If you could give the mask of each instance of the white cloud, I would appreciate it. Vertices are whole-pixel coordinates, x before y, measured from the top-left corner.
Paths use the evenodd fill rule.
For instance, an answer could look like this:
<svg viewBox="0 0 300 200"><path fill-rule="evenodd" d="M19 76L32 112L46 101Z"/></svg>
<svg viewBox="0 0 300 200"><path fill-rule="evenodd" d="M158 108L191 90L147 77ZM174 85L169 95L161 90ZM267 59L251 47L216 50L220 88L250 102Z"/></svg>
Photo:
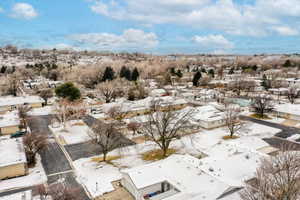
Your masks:
<svg viewBox="0 0 300 200"><path fill-rule="evenodd" d="M280 35L285 36L295 36L299 34L299 32L297 30L287 26L279 26L275 27L272 27L272 29Z"/></svg>
<svg viewBox="0 0 300 200"><path fill-rule="evenodd" d="M38 16L38 14L36 10L34 9L32 5L25 3L17 3L13 5L11 14L10 16L14 18L23 19L29 20L34 18Z"/></svg>
<svg viewBox="0 0 300 200"><path fill-rule="evenodd" d="M145 33L144 31L135 29L128 29L123 32L123 34L119 35L108 33L95 33L79 34L75 34L70 36L70 39L76 42L80 45L86 45L93 46L97 49L131 49L129 48L136 49L142 49L153 48L157 46L159 42L157 37L155 33Z"/></svg>
<svg viewBox="0 0 300 200"><path fill-rule="evenodd" d="M206 36L195 36L191 39L202 47L212 49L222 50L226 49L230 49L234 48L234 44L225 38L224 36L220 35L210 35Z"/></svg>
<svg viewBox="0 0 300 200"><path fill-rule="evenodd" d="M300 5L299 0L256 0L251 4L241 3L231 0L125 0L118 4L115 0L101 1L103 0L92 0L91 8L93 12L118 20L131 20L139 22L143 24L161 24L168 23L185 25L202 29L209 29L221 31L231 34L240 35L264 36L274 32L269 29L274 26L287 26L286 22L294 23L298 20L294 18L300 16ZM292 19L285 21L287 17Z"/></svg>

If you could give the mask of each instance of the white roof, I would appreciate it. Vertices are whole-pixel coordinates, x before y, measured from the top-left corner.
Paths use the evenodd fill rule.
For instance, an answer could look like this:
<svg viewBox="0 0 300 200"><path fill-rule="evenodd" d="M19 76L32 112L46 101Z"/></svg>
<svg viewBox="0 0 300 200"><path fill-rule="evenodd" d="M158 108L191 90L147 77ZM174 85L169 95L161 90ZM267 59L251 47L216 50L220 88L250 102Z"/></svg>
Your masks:
<svg viewBox="0 0 300 200"><path fill-rule="evenodd" d="M37 96L21 96L17 97L11 96L5 96L0 98L0 106L5 106L18 105L22 105L26 103L43 103L44 101L41 97Z"/></svg>
<svg viewBox="0 0 300 200"><path fill-rule="evenodd" d="M18 138L12 139L5 137L0 137L0 167L2 167L17 164L22 163L26 163L26 158L24 149L23 142L22 138Z"/></svg>
<svg viewBox="0 0 300 200"><path fill-rule="evenodd" d="M255 175L255 173L261 162L261 159L267 156L258 152L253 152L248 151L248 152L237 153L227 157L222 158L220 157L216 158L211 156L201 159L201 164L200 168L207 173L217 178L231 186L240 187L244 186L244 181L252 179Z"/></svg>
<svg viewBox="0 0 300 200"><path fill-rule="evenodd" d="M288 103L284 104L278 104L274 106L275 110L276 111L280 112L285 113L296 115L300 115L300 105L298 104L293 104Z"/></svg>
<svg viewBox="0 0 300 200"><path fill-rule="evenodd" d="M32 200L32 194L31 190L29 190L27 191L21 192L5 196L1 197L0 196L0 200Z"/></svg>
<svg viewBox="0 0 300 200"><path fill-rule="evenodd" d="M189 155L173 155L166 159L149 164L122 171L126 174L128 174L135 186L139 189L150 186L154 184L159 183L166 181L168 182L180 191L180 192L174 195L164 199L165 200L173 200L192 199L194 198L198 200L204 199L207 200L215 200L231 187L214 177L206 173L199 168L200 164L200 160Z"/></svg>
<svg viewBox="0 0 300 200"><path fill-rule="evenodd" d="M206 106L196 107L193 112L193 119L197 121L199 120L204 121L211 121L222 120L223 118L224 113L218 110L213 106L209 105Z"/></svg>
<svg viewBox="0 0 300 200"><path fill-rule="evenodd" d="M14 126L18 126L20 123L20 119L19 119L17 111L11 111L13 112L8 112L3 115L0 115L0 128L5 127Z"/></svg>
<svg viewBox="0 0 300 200"><path fill-rule="evenodd" d="M135 101L129 101L119 102L107 103L102 105L102 108L104 112L108 112L110 108L114 107L115 106L121 106L121 108L123 112L127 112L136 110L140 110L148 108L151 106L151 102L153 101L157 101L157 100L161 101L160 105L163 106L172 105L185 104L188 102L187 101L181 98L177 98L169 96L166 96L162 97L149 97L141 100Z"/></svg>

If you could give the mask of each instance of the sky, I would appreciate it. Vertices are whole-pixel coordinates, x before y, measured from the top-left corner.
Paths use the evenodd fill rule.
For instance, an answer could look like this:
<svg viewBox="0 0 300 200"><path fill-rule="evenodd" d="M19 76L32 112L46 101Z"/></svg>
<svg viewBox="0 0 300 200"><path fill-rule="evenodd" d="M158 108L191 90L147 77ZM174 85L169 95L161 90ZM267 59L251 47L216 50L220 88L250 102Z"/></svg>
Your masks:
<svg viewBox="0 0 300 200"><path fill-rule="evenodd" d="M140 52L158 54L185 53L244 54L275 53L299 53L300 47L300 0L20 0L0 0L0 46L11 44L23 48L30 48L90 50L121 52Z"/></svg>

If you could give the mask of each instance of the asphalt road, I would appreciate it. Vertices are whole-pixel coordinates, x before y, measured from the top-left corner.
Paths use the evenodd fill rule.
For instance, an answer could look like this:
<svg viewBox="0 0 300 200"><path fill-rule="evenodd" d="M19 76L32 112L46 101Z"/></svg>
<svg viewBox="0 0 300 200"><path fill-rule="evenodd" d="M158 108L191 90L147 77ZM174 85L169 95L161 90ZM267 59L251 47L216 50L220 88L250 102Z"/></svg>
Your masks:
<svg viewBox="0 0 300 200"><path fill-rule="evenodd" d="M54 183L63 177L65 179L65 183L69 186L76 189L77 195L83 200L89 200L88 196L82 186L76 180L75 175L71 166L66 156L59 145L57 143L54 138L54 136L48 127L52 120L54 116L49 115L45 116L32 116L28 121L29 126L34 133L46 135L48 136L50 142L47 148L40 153L42 159L42 163L45 171L48 177L48 184Z"/></svg>
<svg viewBox="0 0 300 200"><path fill-rule="evenodd" d="M77 182L75 176L73 172L68 172L70 173L59 174L61 175L56 175L48 177L48 184L50 184L58 182L62 179L64 179L67 187L71 188L75 190L77 194L76 194L79 198L81 200L89 200L89 198L86 194L84 190L81 185Z"/></svg>
<svg viewBox="0 0 300 200"><path fill-rule="evenodd" d="M40 152L40 153L42 160L41 160L45 171L47 175L49 175L59 173L66 171L71 170L71 167L68 161L63 152L59 146L56 142L52 133L48 127L53 117L48 115L49 116L33 116L29 119L28 123L30 128L33 133L43 134L48 136L50 142L46 149Z"/></svg>

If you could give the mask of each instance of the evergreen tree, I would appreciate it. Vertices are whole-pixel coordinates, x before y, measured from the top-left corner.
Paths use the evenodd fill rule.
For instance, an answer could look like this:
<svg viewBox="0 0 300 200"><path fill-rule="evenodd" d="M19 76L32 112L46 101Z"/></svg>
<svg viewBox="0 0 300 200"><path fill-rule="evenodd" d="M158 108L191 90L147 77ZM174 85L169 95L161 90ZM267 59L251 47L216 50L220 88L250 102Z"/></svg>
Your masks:
<svg viewBox="0 0 300 200"><path fill-rule="evenodd" d="M131 80L133 81L137 81L137 80L139 77L139 73L137 69L138 68L134 68L133 72L132 73Z"/></svg>
<svg viewBox="0 0 300 200"><path fill-rule="evenodd" d="M210 69L208 72L208 73L213 79L215 77L215 73L213 69Z"/></svg>
<svg viewBox="0 0 300 200"><path fill-rule="evenodd" d="M175 68L173 67L170 68L170 72L172 75L176 75Z"/></svg>
<svg viewBox="0 0 300 200"><path fill-rule="evenodd" d="M2 66L0 72L0 73L4 74L6 71L7 67L6 66Z"/></svg>
<svg viewBox="0 0 300 200"><path fill-rule="evenodd" d="M229 74L231 75L234 74L234 67L232 67L228 73Z"/></svg>
<svg viewBox="0 0 300 200"><path fill-rule="evenodd" d="M131 79L131 74L132 76L130 69L129 69L125 66L124 65L121 69L120 74L120 78L124 78L128 80L129 82Z"/></svg>
<svg viewBox="0 0 300 200"><path fill-rule="evenodd" d="M176 74L180 79L183 75L180 69L178 69L176 73Z"/></svg>
<svg viewBox="0 0 300 200"><path fill-rule="evenodd" d="M252 66L252 70L255 71L257 71L258 68L257 65L253 65L255 66Z"/></svg>
<svg viewBox="0 0 300 200"><path fill-rule="evenodd" d="M69 101L73 101L79 99L81 96L80 90L76 87L75 87L73 83L69 82L65 83L56 88L55 91L56 95L59 97L68 99Z"/></svg>
<svg viewBox="0 0 300 200"><path fill-rule="evenodd" d="M106 67L103 75L102 80L103 82L108 81L110 81L114 79L115 77L114 78L115 73L113 69L110 67Z"/></svg>
<svg viewBox="0 0 300 200"><path fill-rule="evenodd" d="M201 76L201 71L200 73L199 71L195 73L193 79L192 83L193 81L193 86L196 86L197 88L200 78L201 80L202 74Z"/></svg>
<svg viewBox="0 0 300 200"><path fill-rule="evenodd" d="M288 68L292 66L292 65L290 60L286 60L284 64L283 63L283 67L284 67Z"/></svg>

